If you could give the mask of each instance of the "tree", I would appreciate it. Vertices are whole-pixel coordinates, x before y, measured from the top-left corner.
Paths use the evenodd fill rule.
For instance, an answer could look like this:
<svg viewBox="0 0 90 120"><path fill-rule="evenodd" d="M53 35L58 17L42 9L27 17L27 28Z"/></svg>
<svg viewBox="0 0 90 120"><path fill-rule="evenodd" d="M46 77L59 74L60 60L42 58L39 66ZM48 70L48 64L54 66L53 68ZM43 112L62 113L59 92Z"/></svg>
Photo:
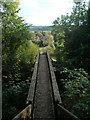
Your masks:
<svg viewBox="0 0 90 120"><path fill-rule="evenodd" d="M56 71L56 75L57 81L61 94L63 101L63 103L64 107L68 109L75 114L81 119L89 119L89 111L90 111L88 106L89 102L88 100L89 92L89 80L87 72L90 74L90 53L89 55L90 47L90 40L89 21L89 9L87 15L87 11L85 3L78 3L80 4L75 4L71 13L71 15L62 15L61 17L54 21L53 31L54 39L55 37L56 48L55 52L56 60L56 65L55 63ZM88 14L88 18L87 20L87 16Z"/></svg>
<svg viewBox="0 0 90 120"><path fill-rule="evenodd" d="M77 5L73 7L73 12L72 10L71 15L68 15L68 14L65 16L62 15L61 17L54 21L54 25L53 34L55 35L56 39L56 53L57 61L61 63L60 65L62 65L74 68L75 67L82 67L88 70L90 69L89 66L90 56L86 54L90 49L89 45L90 43L88 38L88 34L87 17L87 12L85 3L79 4L75 4Z"/></svg>
<svg viewBox="0 0 90 120"><path fill-rule="evenodd" d="M30 35L31 37L28 27L28 25L24 23L23 19L16 14L18 13L20 9L18 8L19 4L19 0L17 0L7 1L5 0L0 2L2 9L2 36L2 52L3 50L2 54L3 66L3 70L4 76L8 76L8 79L12 79L12 77L11 77L14 71L14 66L18 66L16 65L17 63L16 52L18 48L21 44L25 43L25 41L30 40ZM8 68L8 72L7 70ZM18 71L18 68L17 69Z"/></svg>

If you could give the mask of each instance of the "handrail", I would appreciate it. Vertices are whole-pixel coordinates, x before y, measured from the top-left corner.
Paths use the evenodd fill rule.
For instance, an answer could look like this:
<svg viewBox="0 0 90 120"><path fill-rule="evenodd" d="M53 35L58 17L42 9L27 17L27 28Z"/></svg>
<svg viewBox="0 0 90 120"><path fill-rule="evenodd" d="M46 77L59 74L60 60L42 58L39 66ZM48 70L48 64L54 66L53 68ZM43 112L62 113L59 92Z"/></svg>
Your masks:
<svg viewBox="0 0 90 120"><path fill-rule="evenodd" d="M57 104L57 112L58 120L60 119L61 120L80 120L78 117L69 111L61 105L59 104Z"/></svg>
<svg viewBox="0 0 90 120"><path fill-rule="evenodd" d="M48 62L49 70L51 79L52 89L54 96L54 101L60 103L61 104L62 103L61 98L58 87L55 75L52 64L48 51L46 51Z"/></svg>
<svg viewBox="0 0 90 120"><path fill-rule="evenodd" d="M46 51L47 58L49 70L50 77L52 90L54 106L55 108L55 113L57 120L71 120L69 119L76 120L80 120L78 117L63 107L61 104L62 103L61 98L58 87L54 72L52 64L48 51ZM16 120L25 119L23 120L28 119L32 119L32 116L34 103L36 88L37 80L38 68L39 64L40 52L40 50L37 55L37 56L35 64L33 73L31 82L29 90L27 99L26 104L27 104L29 105L16 116L11 120Z"/></svg>
<svg viewBox="0 0 90 120"><path fill-rule="evenodd" d="M46 52L47 56L47 57L49 69L51 80L52 89L53 93L54 100L55 104L54 102L55 105L56 117L58 120L80 120L78 117L66 109L61 105L62 103L61 98L58 87L56 79L53 68L52 64L48 51Z"/></svg>
<svg viewBox="0 0 90 120"><path fill-rule="evenodd" d="M30 85L30 86L27 99L26 104L31 103L33 104L34 97L35 95L36 83L37 79L38 69L39 63L40 51L39 51L37 55L36 62L35 64L33 73L32 78Z"/></svg>
<svg viewBox="0 0 90 120"><path fill-rule="evenodd" d="M19 120L23 119L23 120L27 119L31 119L31 115L32 105L31 104L29 105L16 116L11 120Z"/></svg>
<svg viewBox="0 0 90 120"><path fill-rule="evenodd" d="M26 104L28 104L28 106L17 115L11 120L15 120L26 119L31 119L32 117L32 111L34 102L35 92L37 80L38 68L39 64L40 50L39 50L37 55L35 65L34 64L34 69L31 82L30 85L30 86L27 99Z"/></svg>

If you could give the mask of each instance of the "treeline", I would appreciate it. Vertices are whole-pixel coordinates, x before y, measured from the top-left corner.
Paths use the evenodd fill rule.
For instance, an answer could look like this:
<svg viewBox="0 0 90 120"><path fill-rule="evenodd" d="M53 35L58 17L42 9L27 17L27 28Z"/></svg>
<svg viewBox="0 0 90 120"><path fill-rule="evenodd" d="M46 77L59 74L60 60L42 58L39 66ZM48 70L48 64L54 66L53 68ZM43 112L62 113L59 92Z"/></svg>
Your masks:
<svg viewBox="0 0 90 120"><path fill-rule="evenodd" d="M89 104L89 87L90 69L90 53L89 55L90 47L90 27L88 18L88 14L90 18L90 10L87 11L87 7L85 3L77 3L79 4L75 4L72 10L71 14L63 15L59 18L56 19L53 23L53 29L54 41L56 48L54 54L55 52L56 61L54 64L54 65L56 69L56 74L57 80L61 94L61 96L63 101L63 105L72 112L78 116L81 120L89 119L89 111L90 113Z"/></svg>
<svg viewBox="0 0 90 120"><path fill-rule="evenodd" d="M0 0L1 11L2 15L2 82L3 88L2 86L3 91L2 95L2 99L3 105L2 103L3 116L2 120L9 120L11 119L23 109L25 108L25 104L28 91L30 83L32 72L32 68L34 64L36 57L38 49L38 45L35 45L31 40L31 33L28 24L26 24L22 18L18 16L18 13L20 9L19 6L19 0L14 0L10 1L4 0L5 1Z"/></svg>
<svg viewBox="0 0 90 120"><path fill-rule="evenodd" d="M30 30L33 31L51 31L52 30L52 26L30 26Z"/></svg>

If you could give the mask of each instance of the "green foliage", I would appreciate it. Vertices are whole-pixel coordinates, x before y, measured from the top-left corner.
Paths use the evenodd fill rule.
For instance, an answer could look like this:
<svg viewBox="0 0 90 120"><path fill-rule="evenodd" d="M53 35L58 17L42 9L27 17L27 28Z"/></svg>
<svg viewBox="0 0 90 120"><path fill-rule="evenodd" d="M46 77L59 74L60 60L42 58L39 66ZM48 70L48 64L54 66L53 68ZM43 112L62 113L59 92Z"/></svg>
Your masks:
<svg viewBox="0 0 90 120"><path fill-rule="evenodd" d="M89 108L88 110L89 99L88 99L90 94L89 93L89 84L88 75L85 70L80 68L80 69L69 70L66 68L64 68L64 70L60 72L62 76L62 73L65 77L66 76L63 80L62 78L63 85L64 83L65 91L64 89L64 94L62 94L63 100L63 105L75 114L80 118L82 119L85 118L89 118Z"/></svg>
<svg viewBox="0 0 90 120"><path fill-rule="evenodd" d="M3 24L2 31L2 52L3 70L3 82L7 81L15 81L17 78L18 80L23 76L21 75L22 69L25 65L25 69L27 66L29 70L30 68L28 66L34 63L37 50L37 46L35 46L29 42L28 42L31 38L31 34L29 30L29 26L26 24L22 18L18 16L18 13L20 9L18 8L19 2L18 0L14 0L10 2L4 1L1 2L2 10L2 26ZM23 70L24 72L24 69Z"/></svg>
<svg viewBox="0 0 90 120"><path fill-rule="evenodd" d="M32 40L33 43L38 45L39 47L40 43L40 40Z"/></svg>
<svg viewBox="0 0 90 120"><path fill-rule="evenodd" d="M43 41L43 47L49 46L48 45L48 41L44 40L46 41Z"/></svg>
<svg viewBox="0 0 90 120"><path fill-rule="evenodd" d="M55 46L56 48L54 52L55 54L56 60L55 64L56 70L56 76L60 92L61 92L62 97L64 106L80 118L83 119L90 119L89 115L90 111L88 106L89 104L90 95L89 92L89 80L87 72L90 73L90 54L87 52L90 51L90 41L89 22L87 19L87 15L89 18L89 10L87 13L87 7L85 3L77 3L73 8L71 14L63 15L59 18L53 22L53 31L52 31L54 38ZM65 69L62 68L65 67ZM83 69L80 68L85 68Z"/></svg>
<svg viewBox="0 0 90 120"><path fill-rule="evenodd" d="M90 43L89 38L90 38L88 29L87 16L87 11L85 3L81 3L83 4L77 4L77 5L73 7L73 12L72 10L71 15L62 15L61 18L56 18L58 19L54 21L53 32L53 36L54 34L56 48L55 52L57 60L57 63L61 63L60 66L60 67L63 66L70 68L74 68L74 67L78 68L81 67L89 71L90 71L90 55L88 54L87 54L90 49Z"/></svg>
<svg viewBox="0 0 90 120"><path fill-rule="evenodd" d="M35 61L38 49L38 46L34 44L30 41L31 39L31 33L28 26L21 17L18 16L18 13L20 9L18 8L19 2L19 0L14 0L8 1L6 0L2 1L0 0L0 6L2 7L1 11L2 15L2 64L2 70L3 76L2 74L3 82L2 80L3 84L3 109L2 107L3 113L3 119L1 120L9 120L13 118L16 115L23 109L26 107L25 104L28 91L29 87L29 81L27 81L27 78L32 76L32 68Z"/></svg>
<svg viewBox="0 0 90 120"><path fill-rule="evenodd" d="M0 2L1 8L2 6L2 12L1 10L2 14L2 53L3 69L3 76L4 80L7 80L7 82L13 79L14 77L14 71L18 73L19 69L19 66L18 61L16 57L16 52L19 46L23 44L27 41L30 40L31 36L30 38L31 35L28 28L28 25L24 23L23 19L22 18L18 16L18 13L20 9L18 8L19 2L19 0L5 1L7 0Z"/></svg>
<svg viewBox="0 0 90 120"><path fill-rule="evenodd" d="M25 24L22 18L17 15L18 11L19 13L19 7L18 9L19 2L15 1L15 2L13 1L11 2L5 2L1 3L3 4L2 8L3 6L2 17L2 22L3 26L2 31L3 40L2 38L3 42L2 40L3 44L3 49L4 49L3 53L7 51L8 53L8 55L12 53L13 54L14 54L19 45L24 41L29 38L30 39L29 31L28 28L27 24ZM9 52L12 51L11 53Z"/></svg>
<svg viewBox="0 0 90 120"><path fill-rule="evenodd" d="M52 26L32 26L30 27L31 31L51 31L52 30Z"/></svg>
<svg viewBox="0 0 90 120"><path fill-rule="evenodd" d="M14 118L12 117L15 117L18 113L22 111L22 109L23 109L27 106L25 104L28 91L29 87L29 80L24 81L26 82L22 82L12 86L8 86L6 85L3 89L3 94L2 92L3 96L2 97L3 103L2 108L3 106L2 110L3 108L3 116L2 120L7 120L5 119L10 120Z"/></svg>
<svg viewBox="0 0 90 120"><path fill-rule="evenodd" d="M48 46L53 47L54 45L54 41L52 33L49 31L37 31L36 33L36 30L33 34L32 38L32 42L38 45L40 46L38 47L44 47Z"/></svg>
<svg viewBox="0 0 90 120"><path fill-rule="evenodd" d="M19 62L20 63L22 63L30 65L32 64L33 65L35 61L36 56L38 51L38 46L32 43L32 41L29 41L25 43L21 45L20 45L17 51L17 55L16 55Z"/></svg>
<svg viewBox="0 0 90 120"><path fill-rule="evenodd" d="M32 75L32 68L35 62L37 53L38 51L38 46L32 43L32 41L26 41L25 43L19 46L16 52L16 56L18 65L17 64L18 70L16 69L16 75L15 72L14 70L14 74L16 77L15 76L15 81L17 79L18 81L21 77L22 80L28 79L26 78ZM17 74L19 76L16 76ZM16 68L16 66L14 67Z"/></svg>

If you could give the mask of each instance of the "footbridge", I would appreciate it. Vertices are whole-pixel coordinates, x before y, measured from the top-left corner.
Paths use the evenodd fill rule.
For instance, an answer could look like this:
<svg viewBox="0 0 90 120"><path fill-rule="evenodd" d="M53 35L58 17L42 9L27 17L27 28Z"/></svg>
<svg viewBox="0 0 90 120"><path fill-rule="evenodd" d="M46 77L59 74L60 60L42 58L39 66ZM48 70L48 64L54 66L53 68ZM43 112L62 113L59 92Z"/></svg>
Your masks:
<svg viewBox="0 0 90 120"><path fill-rule="evenodd" d="M37 56L33 72L32 79L31 81L29 90L26 102L27 106L24 110L23 110L17 115L12 119L15 120L79 120L79 118L70 112L62 106L62 102L58 87L54 72L53 65L52 67L52 62L49 54L47 50L45 54L40 54L40 50L37 55Z"/></svg>

